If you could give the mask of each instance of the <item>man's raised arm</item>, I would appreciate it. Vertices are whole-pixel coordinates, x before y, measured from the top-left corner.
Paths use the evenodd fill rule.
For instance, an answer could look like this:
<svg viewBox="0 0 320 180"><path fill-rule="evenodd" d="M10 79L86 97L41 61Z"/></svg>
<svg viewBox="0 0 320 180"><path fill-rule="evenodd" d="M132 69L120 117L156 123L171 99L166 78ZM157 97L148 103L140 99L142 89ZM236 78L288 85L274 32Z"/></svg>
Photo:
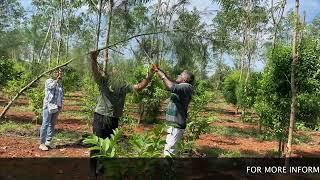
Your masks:
<svg viewBox="0 0 320 180"><path fill-rule="evenodd" d="M162 70L158 68L157 71L156 71L161 80L163 80L165 85L168 90L172 90L171 89L174 84L176 84L176 83L170 80Z"/></svg>
<svg viewBox="0 0 320 180"><path fill-rule="evenodd" d="M90 54L91 62L91 66L93 75L96 82L101 82L101 81L103 77L102 73L101 72L98 67L97 58L97 57L99 53L99 51L91 51Z"/></svg>
<svg viewBox="0 0 320 180"><path fill-rule="evenodd" d="M147 75L146 79L143 79L140 83L133 85L133 89L136 91L140 91L144 89L150 82L151 81L154 74L153 70L150 70L149 74Z"/></svg>

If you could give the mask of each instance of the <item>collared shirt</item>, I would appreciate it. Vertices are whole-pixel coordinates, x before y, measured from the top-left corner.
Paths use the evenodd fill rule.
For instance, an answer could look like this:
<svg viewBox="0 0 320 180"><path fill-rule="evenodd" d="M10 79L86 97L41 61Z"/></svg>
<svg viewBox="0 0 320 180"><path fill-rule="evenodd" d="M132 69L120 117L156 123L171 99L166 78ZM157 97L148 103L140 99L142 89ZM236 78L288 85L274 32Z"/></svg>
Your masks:
<svg viewBox="0 0 320 180"><path fill-rule="evenodd" d="M176 84L171 87L171 94L170 101L167 108L166 115L166 119L168 123L181 129L185 129L186 127L186 122L188 114L188 112L187 114L189 104L191 100L192 94L192 85L187 83L179 83L181 84Z"/></svg>
<svg viewBox="0 0 320 180"><path fill-rule="evenodd" d="M131 84L126 83L118 85L118 87L112 87L106 78L103 78L98 84L99 89L100 93L98 97L98 100L97 105L95 109L95 112L101 115L107 116L110 117L114 117L118 118L122 116L125 102L126 94L133 91L132 86Z"/></svg>
<svg viewBox="0 0 320 180"><path fill-rule="evenodd" d="M61 109L62 105L62 102L64 93L62 85L56 80L53 80L52 78L45 80L45 95L44 99L43 108L44 109L47 107L49 102L52 103L56 103Z"/></svg>

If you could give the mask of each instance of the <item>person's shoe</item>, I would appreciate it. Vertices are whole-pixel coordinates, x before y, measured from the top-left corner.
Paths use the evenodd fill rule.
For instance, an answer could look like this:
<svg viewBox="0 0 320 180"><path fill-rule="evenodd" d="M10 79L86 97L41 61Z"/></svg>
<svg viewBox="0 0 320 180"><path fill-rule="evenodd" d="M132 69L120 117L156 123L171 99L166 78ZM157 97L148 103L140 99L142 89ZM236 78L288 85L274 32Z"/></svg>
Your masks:
<svg viewBox="0 0 320 180"><path fill-rule="evenodd" d="M40 144L39 149L43 151L48 151L49 150L47 146L44 144Z"/></svg>
<svg viewBox="0 0 320 180"><path fill-rule="evenodd" d="M45 144L45 146L50 147L48 148L55 149L56 147L56 145L52 142L50 142L46 141Z"/></svg>

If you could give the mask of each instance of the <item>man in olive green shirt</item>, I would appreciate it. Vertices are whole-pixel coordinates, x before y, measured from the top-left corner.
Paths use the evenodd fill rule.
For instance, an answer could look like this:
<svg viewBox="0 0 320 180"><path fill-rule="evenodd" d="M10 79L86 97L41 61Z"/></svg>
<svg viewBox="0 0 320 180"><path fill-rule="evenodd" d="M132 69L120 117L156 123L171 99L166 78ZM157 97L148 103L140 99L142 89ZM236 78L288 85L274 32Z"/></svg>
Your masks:
<svg viewBox="0 0 320 180"><path fill-rule="evenodd" d="M150 72L145 79L143 79L140 83L132 85L122 81L118 81L116 76L120 75L114 72L118 70L114 69L110 72L104 74L98 67L97 61L98 51L94 51L90 53L91 57L91 65L93 76L95 81L98 85L99 90L99 94L97 103L93 119L93 133L97 136L104 139L108 137L109 139L117 127L118 129L119 119L123 113L123 109L124 107L126 94L133 91L140 91L146 87L151 80L154 74L153 70L149 71ZM96 175L102 173L103 173L103 165L99 163L96 158L92 158L90 163L92 172ZM93 151L89 153L92 154L91 155L97 152Z"/></svg>
<svg viewBox="0 0 320 180"><path fill-rule="evenodd" d="M100 71L97 64L97 57L99 52L93 51L91 54L91 64L93 76L99 88L99 93L97 105L95 109L93 121L93 133L99 137L104 138L110 137L114 129L118 128L119 119L123 114L123 109L124 107L126 94L133 91L140 91L144 89L148 84L151 80L154 74L154 72L151 68L146 78L141 81L140 83L132 85L127 83L121 82L113 82L111 79L112 71L105 74ZM118 71L114 69L113 71Z"/></svg>

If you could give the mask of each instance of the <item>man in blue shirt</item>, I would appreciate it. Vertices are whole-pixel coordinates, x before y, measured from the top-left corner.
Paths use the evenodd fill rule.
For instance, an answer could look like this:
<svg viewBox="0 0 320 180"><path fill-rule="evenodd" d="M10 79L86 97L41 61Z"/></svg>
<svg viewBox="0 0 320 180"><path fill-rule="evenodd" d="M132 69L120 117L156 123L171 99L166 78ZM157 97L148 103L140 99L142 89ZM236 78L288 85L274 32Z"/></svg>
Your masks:
<svg viewBox="0 0 320 180"><path fill-rule="evenodd" d="M186 122L188 115L188 107L192 98L193 90L192 84L194 80L194 75L190 72L185 70L179 75L175 81L170 80L164 72L160 68L156 67L155 70L160 78L164 83L167 89L171 92L171 96L170 101L167 108L166 115L166 122L169 127L167 131L168 134L166 138L166 143L164 151L164 155L167 156L175 155L175 148L178 142L182 137L186 126Z"/></svg>

